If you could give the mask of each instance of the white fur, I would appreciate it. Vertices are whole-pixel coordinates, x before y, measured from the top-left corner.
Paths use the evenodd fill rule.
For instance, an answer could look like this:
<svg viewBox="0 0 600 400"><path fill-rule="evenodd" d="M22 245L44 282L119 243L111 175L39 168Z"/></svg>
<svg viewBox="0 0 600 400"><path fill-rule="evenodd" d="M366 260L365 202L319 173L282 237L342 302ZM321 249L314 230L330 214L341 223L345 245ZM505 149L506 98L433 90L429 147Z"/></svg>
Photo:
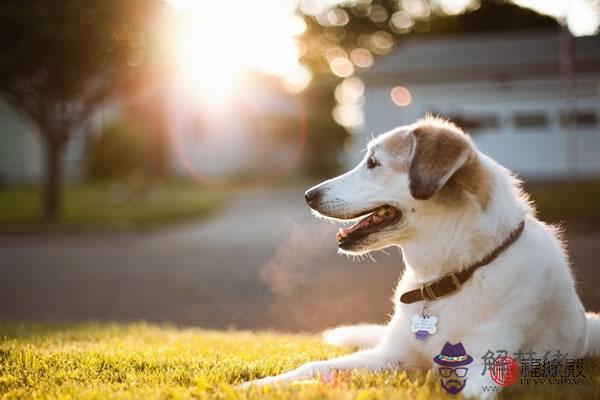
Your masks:
<svg viewBox="0 0 600 400"><path fill-rule="evenodd" d="M324 331L322 335L324 342L335 346L348 345L363 347L363 348L372 347L378 344L383 336L387 328L385 325L367 324L359 324L361 325L346 326L342 326L332 329Z"/></svg>
<svg viewBox="0 0 600 400"><path fill-rule="evenodd" d="M369 153L356 168L319 186L324 192L323 206L318 212L332 218L348 218L358 212L387 203L403 210L404 216L398 225L371 235L346 253L358 254L390 246L401 246L406 269L397 287L394 298L395 312L385 328L372 326L344 327L328 331L324 337L331 343L373 347L352 354L329 360L313 362L281 375L247 383L243 386L287 382L319 375L326 376L334 369L360 369L373 371L389 368L434 368L432 358L439 353L445 342L461 342L473 358L463 396L493 397L493 393L482 391L482 385L495 385L488 374L481 375L483 364L482 357L488 350L506 350L510 353L532 350L542 357L547 351L567 353L574 358L600 354L600 318L594 314L586 315L575 290L575 286L564 249L555 228L545 225L536 218L527 198L521 191L520 184L509 171L475 149L480 161L494 179L491 200L484 212L473 201L470 207L439 207L411 198L407 173L393 173L386 165L390 162L382 144L394 135L410 135L410 127L402 127L377 137L369 146ZM409 329L411 316L421 312L423 303L403 304L398 300L401 294L477 261L497 247L523 219L526 225L520 238L495 260L478 270L459 292L429 304L429 313L438 317L438 332L423 341L417 340ZM366 168L365 161L373 152L382 166L372 170Z"/></svg>

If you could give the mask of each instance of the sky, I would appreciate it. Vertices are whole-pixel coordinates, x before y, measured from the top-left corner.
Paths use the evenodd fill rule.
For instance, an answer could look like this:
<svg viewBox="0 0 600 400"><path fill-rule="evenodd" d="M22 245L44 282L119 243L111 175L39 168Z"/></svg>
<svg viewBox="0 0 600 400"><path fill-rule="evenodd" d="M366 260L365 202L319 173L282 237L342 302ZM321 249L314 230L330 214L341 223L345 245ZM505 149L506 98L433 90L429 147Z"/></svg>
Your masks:
<svg viewBox="0 0 600 400"><path fill-rule="evenodd" d="M540 13L546 14L565 21L572 33L576 36L591 35L598 31L600 24L600 0L513 0L512 2L521 6L530 8Z"/></svg>

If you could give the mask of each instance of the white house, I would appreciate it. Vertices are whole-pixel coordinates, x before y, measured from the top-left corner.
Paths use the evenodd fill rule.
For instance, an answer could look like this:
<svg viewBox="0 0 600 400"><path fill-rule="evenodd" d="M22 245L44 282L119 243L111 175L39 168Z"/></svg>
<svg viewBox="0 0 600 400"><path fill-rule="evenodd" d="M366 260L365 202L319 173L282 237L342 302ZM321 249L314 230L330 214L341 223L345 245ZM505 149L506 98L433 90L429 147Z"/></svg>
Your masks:
<svg viewBox="0 0 600 400"><path fill-rule="evenodd" d="M396 51L382 59L360 77L365 81L364 129L359 132L361 137L354 141L356 147L363 147L372 132L379 133L396 126L409 123L429 112L449 117L470 133L481 150L524 177L538 179L600 176L600 36L573 38L562 32L526 32L414 37L401 42ZM361 153L355 148L352 152L356 156Z"/></svg>

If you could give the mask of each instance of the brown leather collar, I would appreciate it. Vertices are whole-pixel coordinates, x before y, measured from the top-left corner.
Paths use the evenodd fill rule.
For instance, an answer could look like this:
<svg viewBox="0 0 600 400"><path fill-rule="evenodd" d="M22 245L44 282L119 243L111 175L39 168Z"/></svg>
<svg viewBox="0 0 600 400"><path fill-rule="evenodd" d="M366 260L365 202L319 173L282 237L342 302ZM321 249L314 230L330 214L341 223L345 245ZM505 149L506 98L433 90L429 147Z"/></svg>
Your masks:
<svg viewBox="0 0 600 400"><path fill-rule="evenodd" d="M477 269L490 263L500 255L519 238L524 229L525 221L522 221L516 229L512 231L505 241L498 246L494 250L479 261L465 269L459 272L448 275L424 285L417 289L403 293L400 298L401 302L407 304L425 300L430 301L437 300L452 294L460 290L462 286L472 275Z"/></svg>

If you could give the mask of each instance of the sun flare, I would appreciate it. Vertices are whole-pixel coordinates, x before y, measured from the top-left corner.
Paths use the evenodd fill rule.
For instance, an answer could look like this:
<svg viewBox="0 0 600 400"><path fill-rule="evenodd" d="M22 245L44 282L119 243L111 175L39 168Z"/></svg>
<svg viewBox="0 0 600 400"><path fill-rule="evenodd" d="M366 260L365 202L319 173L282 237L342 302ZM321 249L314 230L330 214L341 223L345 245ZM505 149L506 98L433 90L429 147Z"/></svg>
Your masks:
<svg viewBox="0 0 600 400"><path fill-rule="evenodd" d="M280 78L288 90L295 92L303 90L312 78L310 71L299 63L300 49L298 38L306 28L303 19L296 14L296 3L291 0L264 0L258 1L236 0L221 2L197 0L168 0L175 13L177 22L172 45L178 75L185 86L210 104L219 104L231 97L235 88L242 84L246 74L252 70Z"/></svg>

